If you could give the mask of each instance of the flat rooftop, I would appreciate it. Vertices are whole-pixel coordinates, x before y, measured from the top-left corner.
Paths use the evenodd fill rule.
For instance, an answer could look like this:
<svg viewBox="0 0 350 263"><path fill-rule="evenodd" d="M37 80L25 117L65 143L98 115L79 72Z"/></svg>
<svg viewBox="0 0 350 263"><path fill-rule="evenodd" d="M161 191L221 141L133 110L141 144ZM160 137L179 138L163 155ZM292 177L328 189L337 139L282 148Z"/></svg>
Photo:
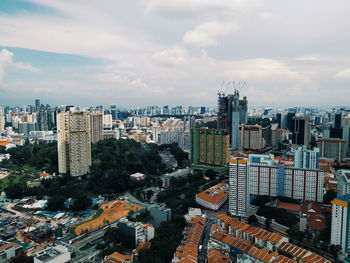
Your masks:
<svg viewBox="0 0 350 263"><path fill-rule="evenodd" d="M51 248L46 249L39 254L36 258L41 261L43 262L47 262L63 254L62 252L53 247Z"/></svg>

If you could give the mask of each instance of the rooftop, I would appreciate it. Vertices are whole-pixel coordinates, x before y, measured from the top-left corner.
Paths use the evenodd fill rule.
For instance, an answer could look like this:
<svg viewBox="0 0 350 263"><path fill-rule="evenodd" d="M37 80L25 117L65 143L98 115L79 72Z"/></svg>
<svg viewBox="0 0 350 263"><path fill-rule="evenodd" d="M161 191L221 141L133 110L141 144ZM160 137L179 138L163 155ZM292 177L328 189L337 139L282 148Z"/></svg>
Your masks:
<svg viewBox="0 0 350 263"><path fill-rule="evenodd" d="M46 262L51 260L63 254L63 253L54 247L51 247L46 249L41 252L38 253L36 257L37 259L43 262Z"/></svg>
<svg viewBox="0 0 350 263"><path fill-rule="evenodd" d="M224 200L227 198L226 187L224 183L220 183L204 191L197 194L196 197L213 204L219 204Z"/></svg>

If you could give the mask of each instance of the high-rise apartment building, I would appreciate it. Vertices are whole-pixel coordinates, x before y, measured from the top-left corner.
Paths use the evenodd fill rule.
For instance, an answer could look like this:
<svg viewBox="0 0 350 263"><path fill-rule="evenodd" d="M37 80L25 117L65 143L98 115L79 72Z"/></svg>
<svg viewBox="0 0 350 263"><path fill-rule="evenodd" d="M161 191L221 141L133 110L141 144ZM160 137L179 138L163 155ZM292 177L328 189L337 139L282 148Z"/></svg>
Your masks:
<svg viewBox="0 0 350 263"><path fill-rule="evenodd" d="M248 160L243 158L232 157L230 158L229 173L229 211L232 215L237 216L243 216L247 211L249 207L250 201L250 188L249 179L250 181L248 170Z"/></svg>
<svg viewBox="0 0 350 263"><path fill-rule="evenodd" d="M49 105L44 106L39 108L37 111L36 119L37 121L37 125L36 130L41 131L43 131L52 130L52 129L54 125L54 121L52 118L51 109Z"/></svg>
<svg viewBox="0 0 350 263"><path fill-rule="evenodd" d="M0 113L0 134L4 133L5 131L5 116L2 112L1 110Z"/></svg>
<svg viewBox="0 0 350 263"><path fill-rule="evenodd" d="M347 260L344 262L349 262L350 254L350 211L349 207L350 201L350 195L344 195L336 198L332 201L332 214L331 233L331 237L330 244L341 245L343 257Z"/></svg>
<svg viewBox="0 0 350 263"><path fill-rule="evenodd" d="M92 112L90 118L91 136L91 143L96 143L101 140L103 139L103 116L101 112Z"/></svg>
<svg viewBox="0 0 350 263"><path fill-rule="evenodd" d="M21 134L25 134L23 135L27 136L29 135L31 131L35 131L36 130L35 127L35 123L31 122L22 122L24 123L19 123L19 133Z"/></svg>
<svg viewBox="0 0 350 263"><path fill-rule="evenodd" d="M57 119L58 154L59 173L64 174L69 173L73 176L82 176L88 172L91 164L91 146L90 123L90 114L76 109L69 112L63 112L58 114Z"/></svg>
<svg viewBox="0 0 350 263"><path fill-rule="evenodd" d="M216 170L222 170L223 166L226 171L226 166L229 162L229 154L230 142L229 133L227 130L223 130L203 128L196 128L191 130L191 159L192 167L200 169L201 168L208 168Z"/></svg>
<svg viewBox="0 0 350 263"><path fill-rule="evenodd" d="M342 118L342 130L343 132L342 139L346 141L346 147L345 145L346 150L346 154L349 155L350 153L350 117L345 117L347 118Z"/></svg>
<svg viewBox="0 0 350 263"><path fill-rule="evenodd" d="M241 149L243 149L260 150L264 148L266 143L262 136L262 134L263 130L261 125L257 124L241 124L240 127L239 141L240 141L239 145Z"/></svg>
<svg viewBox="0 0 350 263"><path fill-rule="evenodd" d="M300 146L294 150L294 166L295 168L314 169L319 169L319 163L320 153L319 148L315 148L312 150L307 150L305 146Z"/></svg>
<svg viewBox="0 0 350 263"><path fill-rule="evenodd" d="M337 188L337 192L338 196L340 196L350 194L350 170L345 169L341 169L337 171L337 181L338 183Z"/></svg>
<svg viewBox="0 0 350 263"><path fill-rule="evenodd" d="M266 195L274 197L277 196L284 196L296 199L317 201L322 203L323 197L324 171L315 169L294 168L283 165L276 165L274 161L274 155L254 154L249 154L248 169L250 195Z"/></svg>

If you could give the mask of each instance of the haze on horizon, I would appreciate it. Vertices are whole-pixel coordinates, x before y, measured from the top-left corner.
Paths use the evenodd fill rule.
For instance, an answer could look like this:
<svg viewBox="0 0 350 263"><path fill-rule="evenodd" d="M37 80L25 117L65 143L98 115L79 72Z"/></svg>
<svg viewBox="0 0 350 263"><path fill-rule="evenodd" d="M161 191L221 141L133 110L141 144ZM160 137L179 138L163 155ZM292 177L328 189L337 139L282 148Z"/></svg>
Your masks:
<svg viewBox="0 0 350 263"><path fill-rule="evenodd" d="M273 0L149 0L127 1L103 0L99 1L85 0L1 0L0 5L0 105L16 105L33 103L34 98L40 98L42 102L51 104L102 105L114 104L122 106L169 105L194 105L217 106L216 94L223 81L247 81L246 85L240 93L248 98L250 106L297 106L348 105L350 96L350 59L349 48L350 40L349 1Z"/></svg>

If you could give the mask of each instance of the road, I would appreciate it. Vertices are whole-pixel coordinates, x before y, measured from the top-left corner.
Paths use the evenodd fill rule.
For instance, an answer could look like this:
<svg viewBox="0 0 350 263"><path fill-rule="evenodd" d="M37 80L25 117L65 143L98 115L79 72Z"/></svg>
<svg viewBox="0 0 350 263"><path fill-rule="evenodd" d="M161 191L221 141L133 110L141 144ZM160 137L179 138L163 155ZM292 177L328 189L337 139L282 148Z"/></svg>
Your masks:
<svg viewBox="0 0 350 263"><path fill-rule="evenodd" d="M125 192L124 196L130 201L135 203L139 204L144 207L145 207L148 211L149 209L153 204L149 204L142 202L135 197L130 193L129 192Z"/></svg>
<svg viewBox="0 0 350 263"><path fill-rule="evenodd" d="M202 249L199 251L198 256L198 263L205 263L207 260L207 254L208 244L210 237L210 232L212 225L214 222L215 221L211 218L207 218L206 224L204 229L200 245L202 245Z"/></svg>

